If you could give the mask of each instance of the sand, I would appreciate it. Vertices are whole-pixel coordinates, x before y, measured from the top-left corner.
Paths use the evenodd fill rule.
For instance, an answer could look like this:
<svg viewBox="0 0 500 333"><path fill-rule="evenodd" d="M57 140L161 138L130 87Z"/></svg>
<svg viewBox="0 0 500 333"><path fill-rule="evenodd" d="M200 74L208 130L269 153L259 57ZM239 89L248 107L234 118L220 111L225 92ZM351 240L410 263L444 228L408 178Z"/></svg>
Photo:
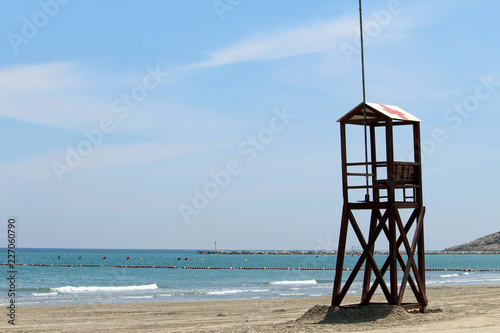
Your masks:
<svg viewBox="0 0 500 333"><path fill-rule="evenodd" d="M429 308L428 314L410 313L398 307L386 305L373 305L360 309L341 309L329 307L330 297L299 298L291 299L173 302L123 303L89 305L33 306L21 306L16 309L16 326L7 324L7 308L0 324L0 331L17 332L217 332L221 333L248 332L428 332L500 332L500 285L482 286L454 286L428 288ZM355 303L360 300L351 296L345 301Z"/></svg>

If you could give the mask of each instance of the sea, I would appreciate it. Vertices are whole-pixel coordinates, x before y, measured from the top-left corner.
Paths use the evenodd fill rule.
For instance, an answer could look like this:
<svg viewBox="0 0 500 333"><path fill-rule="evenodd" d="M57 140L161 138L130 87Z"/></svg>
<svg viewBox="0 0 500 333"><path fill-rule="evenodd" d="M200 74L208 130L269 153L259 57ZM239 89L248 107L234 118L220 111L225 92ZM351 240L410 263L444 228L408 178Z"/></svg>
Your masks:
<svg viewBox="0 0 500 333"><path fill-rule="evenodd" d="M25 248L16 250L16 266L0 265L1 280L0 285L0 305L5 306L14 299L16 305L54 305L129 302L165 302L211 300L290 298L320 296L331 296L335 272L336 255L199 254L197 250L58 249L40 249ZM500 255L433 255L426 255L426 282L428 286L446 285L500 284ZM346 255L344 268L352 269L358 260L358 255ZM360 294L362 274L358 275L348 293ZM387 256L376 254L375 259L381 265ZM4 255L0 254L0 263L7 263L7 248ZM347 280L349 272L345 271L342 279ZM267 269L244 269L243 268L263 268Z"/></svg>

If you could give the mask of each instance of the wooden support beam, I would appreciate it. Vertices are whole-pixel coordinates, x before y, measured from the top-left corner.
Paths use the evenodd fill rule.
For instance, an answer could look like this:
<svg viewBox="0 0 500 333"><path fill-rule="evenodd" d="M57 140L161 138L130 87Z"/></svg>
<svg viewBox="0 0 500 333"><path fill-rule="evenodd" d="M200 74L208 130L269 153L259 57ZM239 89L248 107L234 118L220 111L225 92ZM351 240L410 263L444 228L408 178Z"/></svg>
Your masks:
<svg viewBox="0 0 500 333"><path fill-rule="evenodd" d="M391 298L387 301L394 306L397 302L397 284L398 278L397 255L398 248L396 245L396 226L394 214L395 207L394 174L394 162L393 139L393 122L390 118L386 123L386 150L387 172L387 189L388 205L389 217L388 221L389 233L388 237L389 245L389 263L390 277L389 277L391 289Z"/></svg>
<svg viewBox="0 0 500 333"><path fill-rule="evenodd" d="M341 154L342 176L343 190L343 194L344 206L348 204L349 200L348 199L348 187L347 164L347 155L346 132L346 125L345 123L341 123L340 129L341 143Z"/></svg>
<svg viewBox="0 0 500 333"><path fill-rule="evenodd" d="M377 184L378 180L377 175L377 169L375 161L377 160L376 153L376 133L375 128L372 124L370 127L370 144L371 160L372 181L373 187ZM379 191L380 193L379 189L374 187L373 189L372 194L373 192L373 201L375 202L379 202L380 198Z"/></svg>
<svg viewBox="0 0 500 333"><path fill-rule="evenodd" d="M419 289L417 285L411 276L411 274L408 278L408 282L414 294L414 295L418 295L419 291ZM404 270L406 269L406 265L402 256L399 252L398 254L398 261L402 269Z"/></svg>
<svg viewBox="0 0 500 333"><path fill-rule="evenodd" d="M415 220L417 215L415 210L410 217L407 224L405 227L406 234L411 229L412 225ZM378 286L378 281L374 281L374 282L369 291L367 297L369 300L373 296ZM385 273L389 267L390 262L388 257L384 263L380 271L382 276L386 274ZM396 243L396 247L399 248L402 242L402 237L400 236L397 241ZM388 237L389 233L388 227L384 225L384 231L387 237ZM387 216L387 210L383 216Z"/></svg>
<svg viewBox="0 0 500 333"><path fill-rule="evenodd" d="M417 174L416 179L417 184L421 186L422 184L422 173L421 148L420 127L420 123L417 122L413 124L413 128L414 158L414 162L417 164L416 169ZM422 187L416 189L416 200L420 206L423 206L423 196Z"/></svg>
<svg viewBox="0 0 500 333"><path fill-rule="evenodd" d="M370 254L369 252L363 252L356 265L351 272L341 291L340 288L340 280L342 276L342 272L336 272L334 287L334 291L332 299L332 306L339 306L341 303L351 285L365 260ZM365 241L366 247L373 247L375 242L383 228L387 220L386 215L380 218L380 211L376 215L380 222L373 232L373 237L367 245ZM356 221L352 213L347 208L347 217L354 229L360 231ZM343 262L344 252L340 253L340 248L345 248L345 244L339 244L339 256L340 254ZM375 276L379 271L377 266L369 265L373 268ZM389 290L382 279L382 289L387 291ZM337 260L337 267L339 267L340 259L339 257ZM374 262L373 255L371 255L371 262ZM363 245L364 238L359 242Z"/></svg>
<svg viewBox="0 0 500 333"><path fill-rule="evenodd" d="M426 313L426 308L428 304L426 293L426 283L425 274L426 270L425 261L424 238L424 226L425 206L422 206L420 209L417 222L420 224L420 234L418 242L418 264L420 276L421 283L420 288L420 296L423 301L423 305L422 312Z"/></svg>
<svg viewBox="0 0 500 333"><path fill-rule="evenodd" d="M378 216L380 216L380 211L373 209L371 213L370 227L369 234L369 239L368 239L370 255L373 256L374 252L376 237L377 239L379 234L375 235L375 232L377 224ZM370 285L371 278L372 268L369 262L367 262L365 267L365 271L364 276L362 289L361 304L366 304L369 302L366 297L368 293Z"/></svg>
<svg viewBox="0 0 500 333"><path fill-rule="evenodd" d="M337 256L336 268L334 284L332 300L332 306L339 306L342 301L342 297L340 297L341 284L343 268L346 241L347 237L348 227L348 215L347 217L348 206L344 204L342 214L340 235Z"/></svg>
<svg viewBox="0 0 500 333"><path fill-rule="evenodd" d="M388 301L392 298L392 296L384 280L372 255L370 254L368 244L367 244L361 231L351 211L349 209L348 214L349 219L354 230L363 249L363 254L367 253L366 254L366 258L372 267L377 280ZM375 231L376 234L379 233L385 224L385 220L384 223L381 222ZM374 242L376 238L372 240Z"/></svg>
<svg viewBox="0 0 500 333"><path fill-rule="evenodd" d="M419 238L421 235L421 229L422 223L417 222L416 228L411 246L410 245L400 217L398 210L396 212L398 219L398 226L400 229L400 231L407 254L407 258L406 267L403 268L404 272L400 288L398 299L398 305L401 305L403 298L406 285L410 276L410 269L412 269L417 282L418 289L421 290L422 283L419 272L414 260L414 255L416 247L418 243ZM414 295L420 303L424 302L424 300L420 298L420 291Z"/></svg>

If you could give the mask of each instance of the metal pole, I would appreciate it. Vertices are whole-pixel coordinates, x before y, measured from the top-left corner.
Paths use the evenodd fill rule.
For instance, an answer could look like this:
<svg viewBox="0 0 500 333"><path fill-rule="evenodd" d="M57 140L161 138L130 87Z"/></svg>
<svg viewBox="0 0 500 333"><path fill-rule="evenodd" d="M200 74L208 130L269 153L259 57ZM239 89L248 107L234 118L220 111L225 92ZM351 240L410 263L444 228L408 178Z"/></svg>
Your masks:
<svg viewBox="0 0 500 333"><path fill-rule="evenodd" d="M367 130L366 107L366 102L365 85L364 62L363 34L362 19L362 9L361 0L359 0L359 6L360 28L361 54L362 76L362 81L363 103L364 127L364 132L365 154L365 168L366 188L365 201L368 202L370 201L369 186L369 179L368 156L368 141Z"/></svg>

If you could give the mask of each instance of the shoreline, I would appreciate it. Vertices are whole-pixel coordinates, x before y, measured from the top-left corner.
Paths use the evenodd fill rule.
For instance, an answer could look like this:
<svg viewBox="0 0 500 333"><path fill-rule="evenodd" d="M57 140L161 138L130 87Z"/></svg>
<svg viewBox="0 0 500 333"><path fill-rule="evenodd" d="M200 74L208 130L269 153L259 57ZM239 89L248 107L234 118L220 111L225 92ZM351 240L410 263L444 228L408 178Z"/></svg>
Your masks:
<svg viewBox="0 0 500 333"><path fill-rule="evenodd" d="M336 317L338 321L325 323L325 313L319 313L329 305L332 296L297 298L258 299L253 300L140 302L93 304L57 305L33 305L16 307L16 326L8 325L6 318L0 323L0 329L24 332L100 332L117 330L123 332L149 332L153 331L174 332L332 332L340 331L397 332L404 330L415 332L439 332L444 331L467 332L484 332L500 330L500 285L486 285L430 286L426 292L429 299L428 314L401 313L393 309L385 313L378 313L374 320L367 321L365 316L358 316L351 320L344 320L340 317ZM359 295L348 295L343 305L359 302ZM383 295L376 295L374 301L383 301ZM408 297L412 297L412 293L407 293Z"/></svg>

